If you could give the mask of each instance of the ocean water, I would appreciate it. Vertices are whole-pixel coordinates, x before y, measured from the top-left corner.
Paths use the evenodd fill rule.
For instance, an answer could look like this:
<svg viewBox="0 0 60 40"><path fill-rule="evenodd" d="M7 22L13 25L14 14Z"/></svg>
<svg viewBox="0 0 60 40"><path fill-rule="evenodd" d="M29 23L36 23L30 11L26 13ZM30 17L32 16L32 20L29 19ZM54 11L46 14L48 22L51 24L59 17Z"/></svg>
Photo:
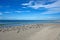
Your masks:
<svg viewBox="0 0 60 40"><path fill-rule="evenodd" d="M60 23L60 22L57 22L57 20L0 20L0 24L3 24L2 27L6 27L10 26L8 27L15 26L19 26L29 24L37 24L48 23Z"/></svg>

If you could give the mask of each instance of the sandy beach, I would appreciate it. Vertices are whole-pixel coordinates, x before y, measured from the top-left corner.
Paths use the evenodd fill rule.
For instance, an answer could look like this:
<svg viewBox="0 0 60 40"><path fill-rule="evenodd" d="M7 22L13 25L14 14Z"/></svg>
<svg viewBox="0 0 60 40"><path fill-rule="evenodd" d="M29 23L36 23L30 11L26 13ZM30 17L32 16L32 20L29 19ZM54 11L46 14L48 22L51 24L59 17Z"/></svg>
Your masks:
<svg viewBox="0 0 60 40"><path fill-rule="evenodd" d="M28 24L30 25L18 26L19 27L15 26L17 27L5 28L0 28L0 40L60 40L60 24Z"/></svg>

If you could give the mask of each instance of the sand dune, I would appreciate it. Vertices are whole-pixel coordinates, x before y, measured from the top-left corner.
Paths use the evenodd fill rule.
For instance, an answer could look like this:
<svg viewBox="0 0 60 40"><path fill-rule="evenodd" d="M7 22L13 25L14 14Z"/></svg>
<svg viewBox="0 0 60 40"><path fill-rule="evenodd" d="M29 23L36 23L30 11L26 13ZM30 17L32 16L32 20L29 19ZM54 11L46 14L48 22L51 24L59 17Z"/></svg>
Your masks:
<svg viewBox="0 0 60 40"><path fill-rule="evenodd" d="M0 40L60 40L60 24L32 24L30 25L26 25L18 27L7 28L1 29L0 27Z"/></svg>

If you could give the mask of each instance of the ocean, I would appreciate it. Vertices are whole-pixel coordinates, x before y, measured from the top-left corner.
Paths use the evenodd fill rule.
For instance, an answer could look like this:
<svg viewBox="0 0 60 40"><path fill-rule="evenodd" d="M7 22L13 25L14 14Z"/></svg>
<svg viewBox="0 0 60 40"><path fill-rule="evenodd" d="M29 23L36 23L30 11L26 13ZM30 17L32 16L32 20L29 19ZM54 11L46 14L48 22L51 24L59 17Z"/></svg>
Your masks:
<svg viewBox="0 0 60 40"><path fill-rule="evenodd" d="M0 20L0 27L6 27L10 26L8 27L15 26L20 26L30 24L38 24L49 23L60 23L60 22L57 21L59 20Z"/></svg>

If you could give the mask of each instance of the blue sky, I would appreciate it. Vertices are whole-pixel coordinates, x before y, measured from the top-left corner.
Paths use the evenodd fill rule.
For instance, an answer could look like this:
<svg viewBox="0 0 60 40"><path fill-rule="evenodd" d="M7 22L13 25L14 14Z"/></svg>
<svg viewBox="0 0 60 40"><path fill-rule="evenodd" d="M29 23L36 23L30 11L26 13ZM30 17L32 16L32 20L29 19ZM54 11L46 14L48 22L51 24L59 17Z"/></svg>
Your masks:
<svg viewBox="0 0 60 40"><path fill-rule="evenodd" d="M60 20L60 0L0 0L0 20Z"/></svg>

